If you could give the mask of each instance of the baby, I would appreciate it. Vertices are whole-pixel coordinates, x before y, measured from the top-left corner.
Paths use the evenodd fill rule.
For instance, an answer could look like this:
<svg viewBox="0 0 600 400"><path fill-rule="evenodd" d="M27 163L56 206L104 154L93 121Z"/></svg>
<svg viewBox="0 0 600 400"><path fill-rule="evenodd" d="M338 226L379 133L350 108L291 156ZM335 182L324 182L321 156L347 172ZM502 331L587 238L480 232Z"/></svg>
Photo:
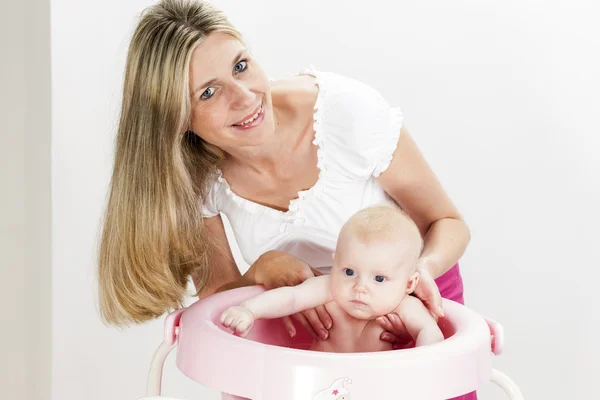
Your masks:
<svg viewBox="0 0 600 400"><path fill-rule="evenodd" d="M341 229L336 246L330 275L317 276L308 279L299 285L282 287L266 291L224 311L221 316L220 322L244 338L257 318L279 318L324 305L331 317L333 323L327 340L314 340L309 350L332 352L365 352L391 350L392 344L379 339L383 329L375 318L396 312L416 346L434 343L444 339L436 322L419 298L409 295L417 285L419 276L415 266L424 245L418 229L412 220L401 210L385 205L366 208L352 216Z"/></svg>

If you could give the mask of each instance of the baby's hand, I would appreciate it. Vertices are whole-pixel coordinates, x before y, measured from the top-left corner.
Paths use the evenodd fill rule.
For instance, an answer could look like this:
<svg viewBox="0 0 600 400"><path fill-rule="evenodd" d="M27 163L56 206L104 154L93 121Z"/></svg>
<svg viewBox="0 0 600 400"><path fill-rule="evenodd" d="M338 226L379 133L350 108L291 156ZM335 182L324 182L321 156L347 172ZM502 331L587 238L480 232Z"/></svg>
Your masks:
<svg viewBox="0 0 600 400"><path fill-rule="evenodd" d="M227 309L221 316L220 321L224 326L231 329L241 337L245 337L248 333L254 322L255 318L253 314L246 308L242 306L232 306Z"/></svg>

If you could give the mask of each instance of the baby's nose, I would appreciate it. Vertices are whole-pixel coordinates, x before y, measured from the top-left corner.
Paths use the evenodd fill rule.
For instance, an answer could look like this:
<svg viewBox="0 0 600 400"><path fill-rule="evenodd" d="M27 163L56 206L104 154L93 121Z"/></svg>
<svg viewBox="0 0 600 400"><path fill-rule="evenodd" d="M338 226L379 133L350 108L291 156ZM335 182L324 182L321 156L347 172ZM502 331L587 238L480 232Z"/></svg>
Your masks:
<svg viewBox="0 0 600 400"><path fill-rule="evenodd" d="M360 282L357 282L354 287L354 290L359 293L366 293L367 291L366 285Z"/></svg>

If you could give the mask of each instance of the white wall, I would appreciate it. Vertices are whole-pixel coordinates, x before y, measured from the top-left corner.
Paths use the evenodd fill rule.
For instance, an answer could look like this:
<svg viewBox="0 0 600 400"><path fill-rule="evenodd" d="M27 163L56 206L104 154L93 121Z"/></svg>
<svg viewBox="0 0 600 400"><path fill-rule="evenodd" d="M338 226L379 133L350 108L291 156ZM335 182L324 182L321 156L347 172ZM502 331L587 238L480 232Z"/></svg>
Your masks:
<svg viewBox="0 0 600 400"><path fill-rule="evenodd" d="M552 2L527 0L502 2L458 1L408 2L370 1L368 7L348 6L347 2L232 1L216 1L246 35L266 70L274 77L296 72L308 64L358 78L378 88L391 103L403 106L407 126L470 224L473 240L462 262L468 306L503 323L507 333L506 353L496 359L496 366L517 381L528 399L589 399L598 395L594 379L600 352L595 339L600 317L596 289L600 276L597 252L600 194L600 125L597 114L600 107L600 25L600 6L591 1ZM53 145L52 149L53 221L53 400L135 399L143 394L149 361L161 338L162 320L121 331L101 325L96 311L95 247L111 166L113 143L127 40L138 12L152 1L79 2L74 0L52 0ZM190 399L218 399L216 392L196 385L175 369L173 355L167 360L164 393ZM487 385L481 392L481 399L503 399L499 390Z"/></svg>
<svg viewBox="0 0 600 400"><path fill-rule="evenodd" d="M50 31L49 1L34 0L27 2L11 2L3 6L3 21L0 26L0 252L2 259L0 266L0 301L2 305L0 339L3 346L0 364L0 385L2 398L21 400L45 400L50 398L51 301L50 184Z"/></svg>
<svg viewBox="0 0 600 400"><path fill-rule="evenodd" d="M23 224L24 214L24 193L23 182L25 158L24 133L25 95L24 51L25 43L22 26L24 15L23 5L15 4L10 9L16 17L4 25L0 32L1 48L6 57L2 56L1 79L3 90L0 99L1 120L2 131L0 135L0 176L3 189L0 198L0 234L2 257L1 278L5 288L0 293L2 304L13 304L2 317L2 326L24 326L27 321L24 290L27 284L24 255L25 237ZM8 349L0 366L0 384L11 397L24 398L27 373L26 355L22 350L27 344L25 339L17 330L2 331L1 341L16 344ZM12 42L7 34L12 30L17 30L20 35L15 35Z"/></svg>

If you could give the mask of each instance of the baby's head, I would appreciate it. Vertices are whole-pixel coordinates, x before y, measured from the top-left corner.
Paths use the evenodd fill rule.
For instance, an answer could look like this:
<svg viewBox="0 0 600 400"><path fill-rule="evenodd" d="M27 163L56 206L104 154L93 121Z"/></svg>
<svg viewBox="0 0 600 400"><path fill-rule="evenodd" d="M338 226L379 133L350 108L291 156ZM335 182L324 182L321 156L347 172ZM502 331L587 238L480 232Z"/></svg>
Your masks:
<svg viewBox="0 0 600 400"><path fill-rule="evenodd" d="M405 295L412 292L416 286L419 276L416 270L416 264L423 247L423 241L416 225L403 211L390 205L379 205L366 208L353 215L342 227L338 239L331 272L332 294L337 303L353 317L361 319L370 319L387 314L394 310Z"/></svg>

